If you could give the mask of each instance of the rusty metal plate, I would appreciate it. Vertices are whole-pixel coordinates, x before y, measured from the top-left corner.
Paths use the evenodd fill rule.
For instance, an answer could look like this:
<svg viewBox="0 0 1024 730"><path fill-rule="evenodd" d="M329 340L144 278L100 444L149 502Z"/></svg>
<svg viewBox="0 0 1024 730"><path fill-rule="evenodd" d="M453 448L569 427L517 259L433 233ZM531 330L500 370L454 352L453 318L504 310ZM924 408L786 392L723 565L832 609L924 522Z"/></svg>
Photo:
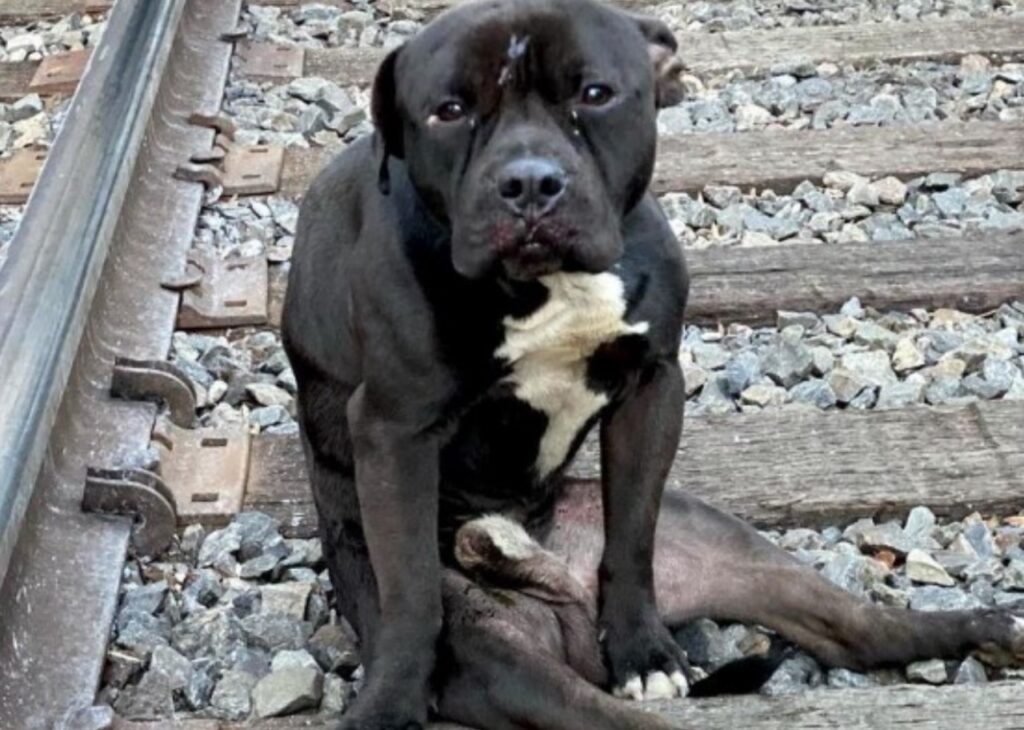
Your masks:
<svg viewBox="0 0 1024 730"><path fill-rule="evenodd" d="M205 252L193 251L188 258L204 273L199 285L183 292L177 322L178 329L203 329L265 324L268 320L268 264L264 256L221 260Z"/></svg>
<svg viewBox="0 0 1024 730"><path fill-rule="evenodd" d="M179 524L202 523L206 525L225 525L242 507L248 475L251 446L251 435L245 426L191 430L181 428L163 418L154 428L152 440L161 454L160 471L163 482L173 495Z"/></svg>
<svg viewBox="0 0 1024 730"><path fill-rule="evenodd" d="M0 204L21 205L27 201L38 178L47 156L47 152L38 150L20 150L6 158L0 159Z"/></svg>
<svg viewBox="0 0 1024 730"><path fill-rule="evenodd" d="M29 90L42 95L53 94L73 94L77 88L86 67L91 53L91 49L84 49L46 57L40 64L29 85Z"/></svg>
<svg viewBox="0 0 1024 730"><path fill-rule="evenodd" d="M238 45L237 52L240 61L239 70L243 75L257 79L288 79L302 76L305 63L305 53L303 48L297 45L260 42L246 42Z"/></svg>
<svg viewBox="0 0 1024 730"><path fill-rule="evenodd" d="M229 149L223 161L223 190L225 195L254 195L275 193L279 186L284 162L284 148L280 146L261 145L252 147L238 147Z"/></svg>

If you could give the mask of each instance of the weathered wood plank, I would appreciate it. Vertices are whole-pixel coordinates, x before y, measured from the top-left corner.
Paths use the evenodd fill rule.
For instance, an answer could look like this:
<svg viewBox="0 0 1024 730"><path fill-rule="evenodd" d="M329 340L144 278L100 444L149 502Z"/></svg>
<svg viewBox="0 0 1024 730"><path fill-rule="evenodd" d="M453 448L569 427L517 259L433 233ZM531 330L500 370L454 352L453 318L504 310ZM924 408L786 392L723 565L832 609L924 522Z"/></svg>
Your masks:
<svg viewBox="0 0 1024 730"><path fill-rule="evenodd" d="M668 479L668 489L685 490L760 526L820 526L864 516L899 516L922 503L940 514L960 517L975 510L997 513L1024 508L1024 402L1001 401L942 408L921 407L881 412L808 412L789 409L780 412L688 419L680 449ZM246 505L280 516L293 534L311 534L316 525L298 437L261 436L254 439ZM573 478L594 479L599 476L599 456L593 440L586 442L571 471Z"/></svg>
<svg viewBox="0 0 1024 730"><path fill-rule="evenodd" d="M1024 123L974 122L940 122L918 125L895 125L881 128L856 127L798 131L776 130L741 134L729 133L662 136L652 187L657 193L697 191L709 184L728 184L789 191L803 180L820 181L828 171L845 170L871 177L890 175L908 179L936 170L958 172L968 175L1024 166Z"/></svg>
<svg viewBox="0 0 1024 730"><path fill-rule="evenodd" d="M959 20L940 20L910 23L876 23L827 27L799 27L774 30L756 30L719 33L687 32L678 34L679 56L688 71L697 73L718 72L733 69L748 71L809 62L831 61L844 64L861 65L876 61L955 61L969 54L979 54L999 59L1024 54L1024 18L980 18L967 22ZM385 53L382 49L331 48L306 51L305 75L329 78L341 84L368 85Z"/></svg>
<svg viewBox="0 0 1024 730"><path fill-rule="evenodd" d="M859 127L793 131L785 130L742 133L662 135L651 189L657 193L696 192L710 184L727 184L788 192L803 180L820 181L828 171L845 170L871 177L893 175L907 180L936 170L975 175L999 169L1024 168L1024 122L939 122L912 126ZM300 196L321 167L337 152L337 148L287 148L280 191L287 196Z"/></svg>
<svg viewBox="0 0 1024 730"><path fill-rule="evenodd" d="M735 322L761 324L774 322L776 310L835 312L850 296L858 296L863 302L880 309L898 309L951 307L973 312L989 311L1007 300L1024 298L1024 233L972 239L924 239L878 244L824 245L787 245L765 248L716 248L686 252L692 280L687 316L692 323Z"/></svg>
<svg viewBox="0 0 1024 730"><path fill-rule="evenodd" d="M858 296L864 304L880 309L898 309L950 307L977 313L989 311L1012 299L1024 299L1024 233L970 239L920 239L882 244L790 245L762 248L716 248L686 252L692 283L686 319L693 324L740 322L753 325L774 323L777 310L835 312L850 296ZM285 267L272 267L270 294L271 323L279 326L281 306L286 288Z"/></svg>
<svg viewBox="0 0 1024 730"><path fill-rule="evenodd" d="M3 0L0 4L0 23L7 24L14 24L42 18L49 18L68 15L75 12L100 12L108 10L112 7L114 0Z"/></svg>
<svg viewBox="0 0 1024 730"><path fill-rule="evenodd" d="M1024 703L1020 702L1022 687L1021 682L1000 682L991 684L936 687L906 685L858 690L825 689L773 698L754 696L661 702L642 705L643 709L662 716L682 728L700 728L704 730L731 730L750 727L760 730L819 730L823 728L843 728L847 730L881 730L910 727L922 730L947 730L951 728L984 728L988 730L1017 730L1024 725ZM117 722L114 730L240 730L254 725L204 720L145 723ZM336 718L300 717L263 720L257 725L264 730L325 730L336 726ZM429 730L461 730L462 726L445 723L431 725Z"/></svg>
<svg viewBox="0 0 1024 730"><path fill-rule="evenodd" d="M0 101L5 102L15 101L30 93L29 86L39 66L39 62L35 61L0 63Z"/></svg>

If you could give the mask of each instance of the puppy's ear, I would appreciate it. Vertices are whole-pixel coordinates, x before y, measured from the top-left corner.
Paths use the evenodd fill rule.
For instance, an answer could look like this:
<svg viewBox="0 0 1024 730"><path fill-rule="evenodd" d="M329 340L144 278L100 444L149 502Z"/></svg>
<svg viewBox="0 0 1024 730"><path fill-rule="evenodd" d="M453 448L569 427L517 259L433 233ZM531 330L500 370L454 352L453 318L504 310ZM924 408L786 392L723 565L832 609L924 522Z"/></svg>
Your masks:
<svg viewBox="0 0 1024 730"><path fill-rule="evenodd" d="M653 67L656 84L656 104L659 109L679 104L684 99L684 89L679 77L683 69L682 62L674 55L678 49L677 41L671 31L665 23L653 17L631 14L631 18L635 21L648 43L648 51Z"/></svg>
<svg viewBox="0 0 1024 730"><path fill-rule="evenodd" d="M371 104L371 114L383 146L379 182L380 191L385 194L389 192L388 157L393 156L400 159L404 157L403 128L397 98L396 65L401 46L389 53L379 67L372 87Z"/></svg>

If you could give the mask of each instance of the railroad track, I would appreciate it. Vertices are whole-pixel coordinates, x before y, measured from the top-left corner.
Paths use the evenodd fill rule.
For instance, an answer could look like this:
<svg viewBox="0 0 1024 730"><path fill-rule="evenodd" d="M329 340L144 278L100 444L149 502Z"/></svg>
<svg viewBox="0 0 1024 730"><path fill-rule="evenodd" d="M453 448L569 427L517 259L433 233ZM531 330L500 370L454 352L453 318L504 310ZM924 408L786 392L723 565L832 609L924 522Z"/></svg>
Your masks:
<svg viewBox="0 0 1024 730"><path fill-rule="evenodd" d="M57 140L0 154L0 211L22 221L0 264L0 465L0 727L16 730L107 718L118 728L208 730L243 726L250 686L231 719L171 718L176 704L170 694L139 711L138 687L155 646L126 648L122 579L130 589L166 581L152 614L182 613L184 586L205 575L183 546L249 510L272 516L288 541L313 538L316 521L291 415L287 364L274 351L297 198L344 140L365 130L365 90L384 51L376 45L326 47L316 23L357 24L356 36L392 22L420 23L450 3L440 0L387 0L340 21L346 3L327 2L307 13L298 1L274 0L244 10L242 0L118 0L9 0L0 9L0 29L56 22L76 12L108 19L99 45L0 62L0 103L19 104L37 94L47 113L74 96ZM892 177L907 183L906 202L958 186L958 178L927 182L932 172L984 179L1000 170L1024 170L1023 104L1024 8L1010 3L1013 14L717 32L687 27L679 35L694 95L764 77L815 78L798 69L829 63L838 81L872 68L898 87L898 68L928 63L971 70L1000 63L1003 114L959 100L948 117L807 128L782 110L750 131L709 131L664 123L654 184L687 244L693 291L684 351L693 408L668 485L708 499L770 531L845 525L864 517L901 520L922 504L946 521L974 514L1009 520L997 537L1007 568L1021 549L1024 499L1024 304L1024 246L1024 185L974 184L956 212L926 235L904 210L905 241L866 240L866 220L911 203L872 204L850 214L853 187ZM896 686L657 705L652 710L702 728L767 727L1020 727L1019 681L993 671L1003 681L965 686ZM848 363L813 367L813 378L827 384L833 400L819 408L771 407L795 399L787 372L732 387L716 344L760 331L775 344L788 324L809 350L828 348L832 336L895 359L898 335L944 329L977 333L983 321L1008 336L978 353L967 337L926 360L844 395L835 371ZM806 221L784 234L755 228L798 199L833 199L837 217L814 238ZM923 370L919 407L872 409L878 398ZM266 720L270 728L327 727L330 707L322 713ZM936 387L952 361L974 384L942 399ZM349 92L318 122L319 81L320 77ZM599 460L589 443L574 466L574 479L595 480ZM731 240L726 218L731 205L770 210L750 217ZM886 320L892 342L849 299L871 309L905 313ZM998 395L984 394L990 357L1010 382ZM267 35L264 25L291 17L298 43ZM314 585L304 597L303 620L323 591ZM974 195L984 224L966 225ZM716 189L731 198L708 213ZM839 236L858 224L862 233L839 243ZM110 701L119 717L92 705Z"/></svg>

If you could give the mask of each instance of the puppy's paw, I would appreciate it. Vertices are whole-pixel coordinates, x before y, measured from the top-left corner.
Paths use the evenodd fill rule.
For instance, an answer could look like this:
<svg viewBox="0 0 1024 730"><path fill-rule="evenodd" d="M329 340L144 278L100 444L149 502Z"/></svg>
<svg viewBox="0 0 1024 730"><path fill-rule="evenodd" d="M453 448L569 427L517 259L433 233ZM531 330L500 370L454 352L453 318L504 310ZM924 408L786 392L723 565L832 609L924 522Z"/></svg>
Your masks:
<svg viewBox="0 0 1024 730"><path fill-rule="evenodd" d="M609 626L605 638L605 650L612 680L612 692L616 697L641 701L685 697L689 691L689 667L684 653L678 646L660 620L646 621L643 629L631 632L620 632Z"/></svg>

